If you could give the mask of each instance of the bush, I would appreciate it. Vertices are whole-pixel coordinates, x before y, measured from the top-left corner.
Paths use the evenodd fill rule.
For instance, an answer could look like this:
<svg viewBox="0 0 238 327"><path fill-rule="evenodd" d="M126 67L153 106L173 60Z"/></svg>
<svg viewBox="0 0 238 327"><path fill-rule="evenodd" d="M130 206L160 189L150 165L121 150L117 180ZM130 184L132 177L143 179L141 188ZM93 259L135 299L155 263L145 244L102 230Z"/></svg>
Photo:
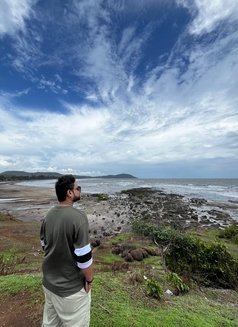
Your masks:
<svg viewBox="0 0 238 327"><path fill-rule="evenodd" d="M168 275L168 280L176 289L178 293L185 293L189 291L189 286L183 282L181 278L175 273L174 274L173 272Z"/></svg>
<svg viewBox="0 0 238 327"><path fill-rule="evenodd" d="M165 246L176 240L177 238L181 237L182 233L182 232L179 231L172 228L168 227L159 228L152 224L145 224L139 221L135 220L132 225L134 230L146 236L148 236L155 240L161 245Z"/></svg>
<svg viewBox="0 0 238 327"><path fill-rule="evenodd" d="M163 292L162 288L159 283L159 282L155 281L157 280L152 279L148 279L146 284L147 288L148 295L157 299L160 300L163 294Z"/></svg>
<svg viewBox="0 0 238 327"><path fill-rule="evenodd" d="M6 275L14 273L15 268L16 264L20 263L19 262L19 259L13 254L1 254L0 257L0 275Z"/></svg>
<svg viewBox="0 0 238 327"><path fill-rule="evenodd" d="M99 193L97 196L98 201L106 201L110 198L109 197L107 194Z"/></svg>
<svg viewBox="0 0 238 327"><path fill-rule="evenodd" d="M140 222L136 222L132 225L135 229L145 235L149 236L161 246L167 246L167 250L164 252L165 262L166 266L173 272L175 272L187 278L196 280L200 284L208 286L238 289L238 261L229 253L224 245L220 243L206 243L199 239L169 228L159 228L156 226L144 224Z"/></svg>
<svg viewBox="0 0 238 327"><path fill-rule="evenodd" d="M209 286L215 286L229 288L238 288L238 261L234 259L223 244L217 243L206 244L206 243L198 239L186 236L183 238L178 239L176 243L172 244L165 258L166 263L171 270L190 277L203 284Z"/></svg>
<svg viewBox="0 0 238 327"><path fill-rule="evenodd" d="M238 226L234 224L231 225L223 230L220 231L218 237L220 238L224 238L232 241L233 243L238 244Z"/></svg>

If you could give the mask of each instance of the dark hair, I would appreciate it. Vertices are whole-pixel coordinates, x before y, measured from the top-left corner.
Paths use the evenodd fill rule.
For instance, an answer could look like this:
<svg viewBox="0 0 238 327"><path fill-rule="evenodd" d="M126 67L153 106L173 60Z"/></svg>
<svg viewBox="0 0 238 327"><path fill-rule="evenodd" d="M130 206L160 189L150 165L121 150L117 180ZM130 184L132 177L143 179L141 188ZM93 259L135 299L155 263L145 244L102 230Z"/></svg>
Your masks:
<svg viewBox="0 0 238 327"><path fill-rule="evenodd" d="M68 190L72 190L74 188L75 178L73 175L64 175L60 177L59 177L56 183L55 184L55 189L58 200L60 202L64 201L66 199L67 193Z"/></svg>

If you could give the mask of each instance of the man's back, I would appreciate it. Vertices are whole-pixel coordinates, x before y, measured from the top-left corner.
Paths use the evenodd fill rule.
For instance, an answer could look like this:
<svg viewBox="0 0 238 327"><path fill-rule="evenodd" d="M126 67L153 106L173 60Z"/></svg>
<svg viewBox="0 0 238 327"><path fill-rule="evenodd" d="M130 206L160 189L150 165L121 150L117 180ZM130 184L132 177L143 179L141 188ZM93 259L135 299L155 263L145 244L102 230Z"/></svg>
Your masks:
<svg viewBox="0 0 238 327"><path fill-rule="evenodd" d="M41 231L41 238L44 242L44 250L45 254L42 268L43 270L43 285L52 292L60 296L64 297L75 293L83 287L84 277L81 271L77 266L74 251L77 248L82 248L88 245L88 221L86 215L82 212L70 206L56 206L50 210L42 224Z"/></svg>
<svg viewBox="0 0 238 327"><path fill-rule="evenodd" d="M89 240L89 227L86 215L73 207L73 203L80 200L81 188L73 175L61 175L55 183L55 189L59 205L51 209L46 216L41 227L41 244L45 254L42 267L43 269L43 287L45 299L42 327L54 327L58 326L79 327L89 327L90 319L91 295L91 290L93 279L93 270L92 266L93 260L91 246Z"/></svg>

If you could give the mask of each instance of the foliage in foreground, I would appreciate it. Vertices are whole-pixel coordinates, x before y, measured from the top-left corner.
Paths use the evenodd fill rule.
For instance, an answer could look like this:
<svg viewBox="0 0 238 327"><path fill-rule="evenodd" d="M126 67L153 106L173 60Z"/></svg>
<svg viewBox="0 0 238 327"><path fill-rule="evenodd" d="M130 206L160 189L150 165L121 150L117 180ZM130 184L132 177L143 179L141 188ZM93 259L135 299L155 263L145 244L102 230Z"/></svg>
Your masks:
<svg viewBox="0 0 238 327"><path fill-rule="evenodd" d="M93 286L92 299L92 312L91 327L149 327L153 326L168 327L180 326L183 327L214 327L221 326L226 327L230 326L235 327L237 323L235 315L235 308L230 309L222 303L214 305L214 303L208 299L204 302L204 294L193 293L192 291L184 296L176 296L172 297L171 301L160 301L147 298L145 294L140 293L139 285L135 286L128 285L124 273L113 274L109 272L105 273L95 274L95 282Z"/></svg>
<svg viewBox="0 0 238 327"><path fill-rule="evenodd" d="M235 306L229 306L224 303L214 302L214 294L191 292L185 296L172 298L172 302L168 301L146 300L146 294L143 298L139 288L127 284L127 280L124 273L100 272L95 275L92 292L91 327L149 327L153 326L168 327L180 326L183 327L215 327L219 326L228 327L236 327L238 321L237 312ZM41 277L30 274L26 275L22 275L0 276L0 286L1 290L0 299L3 298L8 301L12 301L9 296L19 293L26 295L26 302L33 304L41 303L43 309L43 303L44 299L41 284ZM42 316L42 311L39 316L33 318L41 320ZM206 295L206 301L203 299Z"/></svg>
<svg viewBox="0 0 238 327"><path fill-rule="evenodd" d="M234 224L231 225L227 227L223 230L220 231L218 237L220 238L224 238L229 240L235 244L238 244L238 226Z"/></svg>
<svg viewBox="0 0 238 327"><path fill-rule="evenodd" d="M159 282L154 279L148 279L146 284L147 288L148 295L159 300L162 298L163 294L163 290Z"/></svg>
<svg viewBox="0 0 238 327"><path fill-rule="evenodd" d="M164 262L170 270L188 278L196 280L200 284L208 286L238 289L238 261L229 253L224 245L220 243L207 243L195 237L167 227L157 227L151 224L146 224L136 221L133 224L134 229L144 235L151 237L162 249L164 257Z"/></svg>
<svg viewBox="0 0 238 327"><path fill-rule="evenodd" d="M185 293L189 291L189 286L185 283L182 280L176 273L170 272L167 278L170 283L176 288L178 294L181 293Z"/></svg>
<svg viewBox="0 0 238 327"><path fill-rule="evenodd" d="M30 292L34 293L38 298L41 293L42 293L42 287L41 283L42 277L31 274L17 275L12 274L14 275L0 276L0 286L1 292L0 296L14 295L20 292Z"/></svg>

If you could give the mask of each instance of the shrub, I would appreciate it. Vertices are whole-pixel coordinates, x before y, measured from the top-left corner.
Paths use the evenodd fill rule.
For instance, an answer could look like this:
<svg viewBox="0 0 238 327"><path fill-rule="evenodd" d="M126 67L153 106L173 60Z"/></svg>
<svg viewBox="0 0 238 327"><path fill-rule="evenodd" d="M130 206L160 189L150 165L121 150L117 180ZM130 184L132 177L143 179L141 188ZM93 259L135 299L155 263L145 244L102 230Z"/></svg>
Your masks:
<svg viewBox="0 0 238 327"><path fill-rule="evenodd" d="M223 244L217 243L206 244L206 243L196 238L186 236L183 238L178 239L176 243L172 244L165 258L166 263L171 270L181 274L186 275L207 286L216 286L228 288L237 288L238 284L238 261L234 259Z"/></svg>
<svg viewBox="0 0 238 327"><path fill-rule="evenodd" d="M163 291L161 286L158 281L157 281L154 279L148 279L146 284L148 295L157 299L160 300L163 294Z"/></svg>
<svg viewBox="0 0 238 327"><path fill-rule="evenodd" d="M159 228L152 224L145 224L137 220L135 220L132 225L134 230L146 236L149 236L161 245L165 246L171 243L181 236L182 235L184 235L179 231L172 228L168 227Z"/></svg>
<svg viewBox="0 0 238 327"><path fill-rule="evenodd" d="M234 244L238 244L238 235L235 235L232 239L232 241Z"/></svg>
<svg viewBox="0 0 238 327"><path fill-rule="evenodd" d="M98 201L106 201L110 198L109 197L107 194L99 193L97 196Z"/></svg>
<svg viewBox="0 0 238 327"><path fill-rule="evenodd" d="M170 283L175 287L178 293L185 293L189 291L189 286L183 282L181 278L175 273L171 272L168 276L168 278L167 278Z"/></svg>
<svg viewBox="0 0 238 327"><path fill-rule="evenodd" d="M161 246L166 246L166 251L164 251L164 256L165 264L170 270L188 278L196 280L199 283L208 286L231 288L235 289L238 288L238 261L229 253L224 245L220 243L207 243L199 239L170 228L162 228L149 224L144 224L138 221L133 224L134 229L139 232L150 237Z"/></svg>
<svg viewBox="0 0 238 327"><path fill-rule="evenodd" d="M14 271L16 264L19 263L19 259L13 254L1 254L0 257L0 275L5 275L12 274Z"/></svg>
<svg viewBox="0 0 238 327"><path fill-rule="evenodd" d="M218 237L220 238L224 238L232 241L233 243L238 244L238 226L234 224L231 225L227 227L223 230L220 231Z"/></svg>

